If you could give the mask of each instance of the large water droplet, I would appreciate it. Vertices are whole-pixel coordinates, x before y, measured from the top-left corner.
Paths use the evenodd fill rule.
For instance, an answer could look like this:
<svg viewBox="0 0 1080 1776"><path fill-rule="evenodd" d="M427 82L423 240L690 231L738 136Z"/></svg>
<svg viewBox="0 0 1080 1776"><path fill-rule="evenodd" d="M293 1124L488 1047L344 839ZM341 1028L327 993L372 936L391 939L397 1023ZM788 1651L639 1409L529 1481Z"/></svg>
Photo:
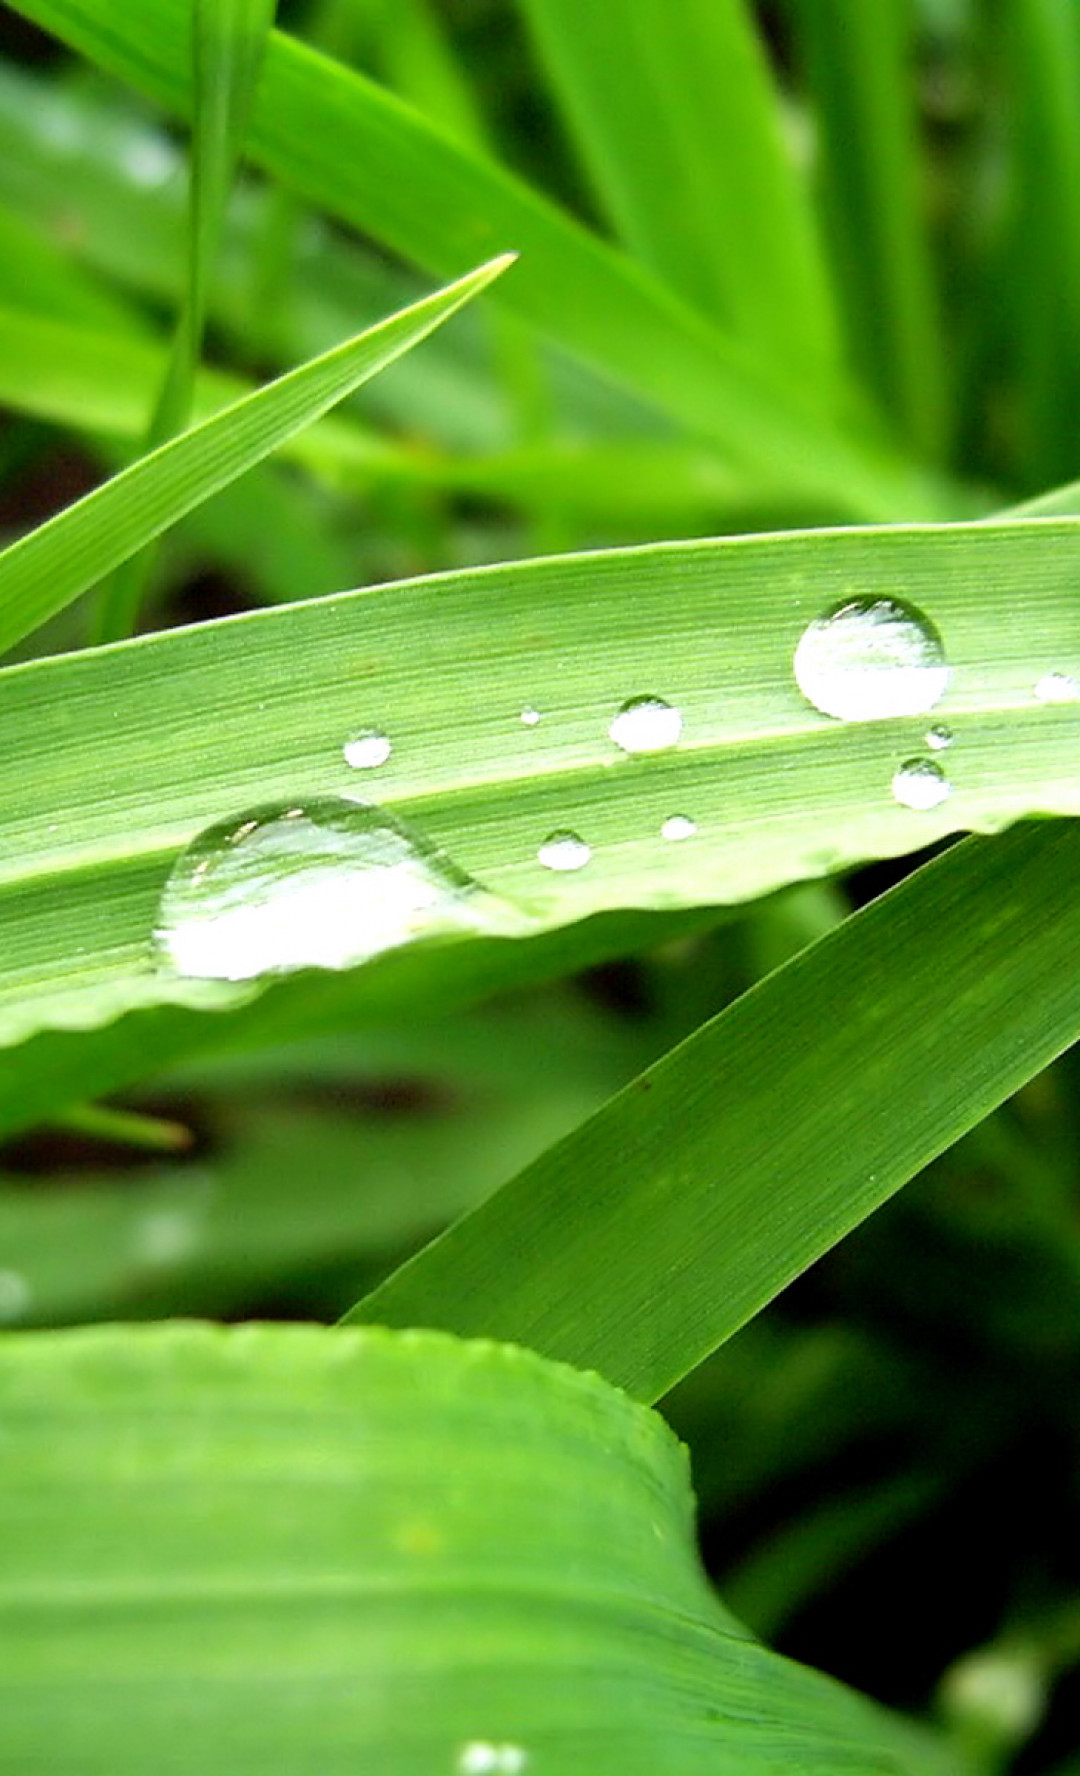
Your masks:
<svg viewBox="0 0 1080 1776"><path fill-rule="evenodd" d="M1034 695L1038 701L1049 704L1064 704L1080 701L1080 682L1070 675L1056 671L1042 676L1034 687Z"/></svg>
<svg viewBox="0 0 1080 1776"><path fill-rule="evenodd" d="M933 751L943 751L952 745L954 738L953 732L946 724L939 724L928 729L924 737L926 745Z"/></svg>
<svg viewBox="0 0 1080 1776"><path fill-rule="evenodd" d="M683 727L681 712L663 699L650 695L631 698L622 705L609 727L609 738L627 754L642 754L666 750L677 744Z"/></svg>
<svg viewBox="0 0 1080 1776"><path fill-rule="evenodd" d="M179 973L196 978L238 981L310 967L345 969L420 936L461 928L509 932L521 929L521 919L510 906L484 891L432 844L379 808L338 798L324 798L301 805L275 804L252 809L244 818L216 823L199 835L177 861L162 893L155 934L161 952Z"/></svg>
<svg viewBox="0 0 1080 1776"><path fill-rule="evenodd" d="M912 759L903 764L892 779L892 793L897 801L908 808L919 811L931 811L950 797L952 787L940 765L931 759Z"/></svg>
<svg viewBox="0 0 1080 1776"><path fill-rule="evenodd" d="M20 1273L10 1269L2 1269L0 1273L0 1324L14 1322L22 1318L28 1310L32 1301L32 1292L26 1280Z"/></svg>
<svg viewBox="0 0 1080 1776"><path fill-rule="evenodd" d="M697 831L697 824L692 818L682 815L673 815L664 820L660 830L662 838L673 842L685 840L695 835Z"/></svg>
<svg viewBox="0 0 1080 1776"><path fill-rule="evenodd" d="M366 729L354 736L343 745L343 757L351 767L358 769L372 769L385 764L391 756L392 744L389 738L383 731L376 729Z"/></svg>
<svg viewBox="0 0 1080 1776"><path fill-rule="evenodd" d="M949 674L941 639L928 619L913 606L894 599L866 597L850 600L811 622L794 652L794 673L801 693L821 712L842 720L857 721L923 714L935 706L946 690Z"/></svg>
<svg viewBox="0 0 1080 1776"><path fill-rule="evenodd" d="M538 861L545 867L553 871L568 872L579 870L589 863L592 854L589 845L575 832L565 829L561 829L549 834L537 851Z"/></svg>

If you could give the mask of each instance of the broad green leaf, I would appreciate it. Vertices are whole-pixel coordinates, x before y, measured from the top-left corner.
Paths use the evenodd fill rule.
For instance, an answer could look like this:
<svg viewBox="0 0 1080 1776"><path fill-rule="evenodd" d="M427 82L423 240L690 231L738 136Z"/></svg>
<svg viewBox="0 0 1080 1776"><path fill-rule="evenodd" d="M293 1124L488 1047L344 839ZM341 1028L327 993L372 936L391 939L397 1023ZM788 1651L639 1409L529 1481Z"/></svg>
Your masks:
<svg viewBox="0 0 1080 1776"><path fill-rule="evenodd" d="M752 350L709 324L645 272L491 161L461 146L384 90L279 33L270 43L248 145L251 157L304 198L422 265L456 271L487 244L518 249L522 263L506 302L555 341L747 465L786 477L795 495L833 503L843 497L850 515L871 518L945 516L957 498L881 446L828 426L787 375ZM191 101L181 45L185 0L162 0L151 10L119 14L108 0L22 0L20 11L171 109L182 112Z"/></svg>
<svg viewBox="0 0 1080 1776"><path fill-rule="evenodd" d="M838 1685L759 1646L713 1597L696 1559L685 1454L661 1420L592 1378L514 1350L435 1337L280 1326L230 1329L177 1325L7 1337L0 1351L0 1400L10 1443L0 1482L5 1559L0 1577L0 1638L5 1700L5 1762L12 1771L46 1767L57 1776L126 1776L152 1765L180 1776L228 1768L233 1776L354 1776L358 1770L406 1775L710 1776L845 1769L853 1776L948 1771L946 1749Z"/></svg>
<svg viewBox="0 0 1080 1776"><path fill-rule="evenodd" d="M1080 939L1080 900L1061 890L1080 865L1080 824L1069 822L1020 829L996 841L970 840L932 863L787 964L625 1089L590 1121L419 1255L358 1306L351 1317L387 1324L434 1326L508 1339L597 1370L645 1400L658 1397L934 1157L1080 1037L1080 984L1073 962Z"/></svg>
<svg viewBox="0 0 1080 1776"><path fill-rule="evenodd" d="M1080 813L1080 788L1072 763L1076 705L1038 701L1034 688L1049 673L1080 675L1075 589L1080 567L1080 524L1070 519L807 533L658 546L513 564L390 585L14 668L4 675L0 712L0 831L0 1023L6 1041L44 1027L91 1027L140 1004L221 1002L221 984L184 980L154 965L149 945L161 887L181 847L210 823L280 799L355 795L409 817L471 876L515 906L536 933L619 907L680 908L752 899L801 878L916 849L959 829L995 829L1030 813ZM808 623L852 595L907 599L937 624L953 677L932 714L847 723L818 714L796 688L792 654ZM608 731L623 702L633 696L659 696L682 713L681 743L653 756L626 757ZM929 721L947 724L956 738L941 767L953 789L930 811L900 805L891 785L905 762L926 758ZM569 827L592 849L588 867L564 874L545 867L537 853L549 834ZM344 742L368 725L388 733L393 753L379 769L356 771L343 759ZM673 843L661 830L673 815L697 823L692 836Z"/></svg>
<svg viewBox="0 0 1080 1776"><path fill-rule="evenodd" d="M0 654L190 510L271 452L276 446L321 415L340 398L412 346L502 272L509 261L504 256L343 345L292 372L155 451L0 554Z"/></svg>
<svg viewBox="0 0 1080 1776"><path fill-rule="evenodd" d="M574 0L520 0L600 194L625 246L705 314L721 320L812 386L826 408L838 384L838 339L832 296L805 189L801 189L782 130L782 116L761 43L741 0L685 0L675 9L665 0L636 0L631 8L577 5Z"/></svg>
<svg viewBox="0 0 1080 1776"><path fill-rule="evenodd" d="M913 0L810 0L806 3L790 7L792 24L805 56L820 138L819 175L840 290L845 300L852 356L862 365L897 425L918 449L933 454L942 448L945 419L945 366L936 310L927 233L925 173L919 157L912 80L915 22Z"/></svg>

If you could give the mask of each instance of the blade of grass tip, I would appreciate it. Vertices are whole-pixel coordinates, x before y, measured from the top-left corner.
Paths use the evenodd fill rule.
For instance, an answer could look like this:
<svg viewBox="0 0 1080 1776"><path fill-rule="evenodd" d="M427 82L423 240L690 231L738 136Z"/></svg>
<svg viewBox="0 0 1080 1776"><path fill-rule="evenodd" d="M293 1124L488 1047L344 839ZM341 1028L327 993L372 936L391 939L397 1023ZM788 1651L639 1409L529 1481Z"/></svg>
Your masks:
<svg viewBox="0 0 1080 1776"><path fill-rule="evenodd" d="M189 424L202 349L210 271L221 234L230 186L237 166L265 49L274 21L277 0L194 0L192 27L193 111L187 266L187 284L162 385L148 427L144 448L152 450ZM104 642L121 639L132 632L153 565L154 550L149 550L123 564L100 594L94 639Z"/></svg>
<svg viewBox="0 0 1080 1776"><path fill-rule="evenodd" d="M424 337L500 275L515 259L506 253L383 322L282 377L166 443L0 553L0 655L190 511L309 424Z"/></svg>

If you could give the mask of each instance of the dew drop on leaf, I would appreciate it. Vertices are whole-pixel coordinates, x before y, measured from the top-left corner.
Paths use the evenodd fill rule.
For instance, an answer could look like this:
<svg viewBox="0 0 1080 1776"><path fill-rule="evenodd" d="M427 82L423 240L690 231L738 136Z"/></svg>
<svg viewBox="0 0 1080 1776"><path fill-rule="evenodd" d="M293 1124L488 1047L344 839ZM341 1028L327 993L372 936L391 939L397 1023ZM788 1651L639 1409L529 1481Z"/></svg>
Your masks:
<svg viewBox="0 0 1080 1776"><path fill-rule="evenodd" d="M1034 696L1038 701L1048 704L1064 704L1080 701L1080 682L1070 675L1057 671L1046 674L1040 678L1034 687Z"/></svg>
<svg viewBox="0 0 1080 1776"><path fill-rule="evenodd" d="M376 729L367 729L356 734L345 743L342 750L346 762L352 767L358 769L372 769L385 764L391 756L392 744L389 738L383 731Z"/></svg>
<svg viewBox="0 0 1080 1776"><path fill-rule="evenodd" d="M3 1268L0 1272L0 1324L9 1324L21 1319L29 1309L32 1301L32 1292L28 1283L18 1271Z"/></svg>
<svg viewBox="0 0 1080 1776"><path fill-rule="evenodd" d="M928 729L924 737L926 746L933 751L943 751L953 744L954 736L953 732L947 725L939 724Z"/></svg>
<svg viewBox="0 0 1080 1776"><path fill-rule="evenodd" d="M539 862L548 869L560 872L571 872L583 868L590 860L592 854L589 845L575 832L565 829L560 829L550 833L538 849L537 856Z"/></svg>
<svg viewBox="0 0 1080 1776"><path fill-rule="evenodd" d="M668 841L680 841L694 836L697 831L697 823L691 818L684 815L673 815L664 820L660 830L662 838Z"/></svg>
<svg viewBox="0 0 1080 1776"><path fill-rule="evenodd" d="M904 806L917 811L929 811L941 805L951 794L952 787L940 765L931 759L912 759L903 764L893 777L892 790L895 799Z"/></svg>
<svg viewBox="0 0 1080 1776"><path fill-rule="evenodd" d="M270 804L206 828L179 857L164 887L154 933L160 955L182 976L237 981L313 967L343 970L419 937L463 929L509 934L523 929L517 910L484 890L427 839L378 807L330 796L300 805Z"/></svg>
<svg viewBox="0 0 1080 1776"><path fill-rule="evenodd" d="M457 1762L458 1776L519 1776L527 1767L527 1754L522 1747L512 1744L498 1744L486 1741L473 1741L461 1748Z"/></svg>
<svg viewBox="0 0 1080 1776"><path fill-rule="evenodd" d="M631 698L622 705L609 726L609 737L620 749L629 754L639 754L663 751L677 745L682 727L681 711L660 697L649 695Z"/></svg>
<svg viewBox="0 0 1080 1776"><path fill-rule="evenodd" d="M793 663L795 679L802 694L817 710L841 720L860 721L923 714L938 704L948 685L949 671L939 634L922 612L898 599L866 597L846 601L809 624L797 645Z"/></svg>

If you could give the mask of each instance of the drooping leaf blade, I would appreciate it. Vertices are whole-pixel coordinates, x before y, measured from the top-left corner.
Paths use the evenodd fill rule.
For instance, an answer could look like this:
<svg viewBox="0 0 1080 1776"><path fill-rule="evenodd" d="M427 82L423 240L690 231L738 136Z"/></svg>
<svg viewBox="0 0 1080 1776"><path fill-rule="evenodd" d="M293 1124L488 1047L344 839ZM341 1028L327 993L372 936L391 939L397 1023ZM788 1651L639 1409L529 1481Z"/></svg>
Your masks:
<svg viewBox="0 0 1080 1776"><path fill-rule="evenodd" d="M600 1372L642 1399L656 1399L917 1172L1080 1036L1080 985L1073 962L1080 939L1080 900L1061 890L1080 866L1080 824L1074 821L1019 829L997 840L970 840L918 872L772 975L629 1086L588 1122L399 1270L347 1317L380 1324L434 1326L515 1341Z"/></svg>

